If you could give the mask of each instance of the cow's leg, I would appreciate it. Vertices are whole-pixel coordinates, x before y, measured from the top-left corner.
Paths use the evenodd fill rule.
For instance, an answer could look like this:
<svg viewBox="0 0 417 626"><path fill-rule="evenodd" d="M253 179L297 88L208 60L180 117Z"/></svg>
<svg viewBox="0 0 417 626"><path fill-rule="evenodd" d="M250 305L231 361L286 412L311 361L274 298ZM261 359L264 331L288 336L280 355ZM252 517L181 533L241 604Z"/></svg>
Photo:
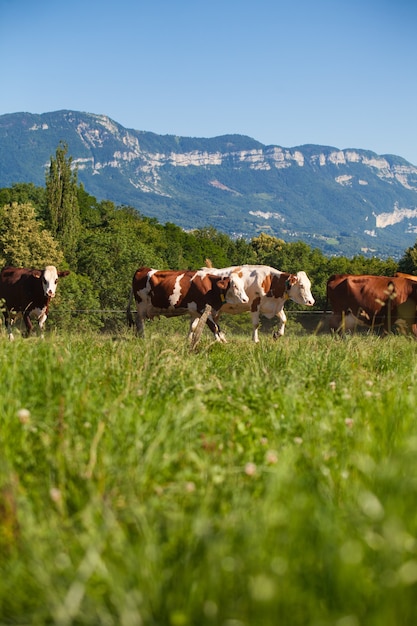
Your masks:
<svg viewBox="0 0 417 626"><path fill-rule="evenodd" d="M29 313L25 312L23 315L23 319L25 324L27 333L27 337L29 337L33 329L33 325L31 321Z"/></svg>
<svg viewBox="0 0 417 626"><path fill-rule="evenodd" d="M40 335L43 340L44 337L44 326L47 319L47 313L45 309L44 308L38 317L38 323L40 331Z"/></svg>
<svg viewBox="0 0 417 626"><path fill-rule="evenodd" d="M226 337L224 333L220 328L218 323L220 316L220 311L212 311L212 314L209 315L207 322L207 324L214 335L216 340L222 343L227 343Z"/></svg>
<svg viewBox="0 0 417 626"><path fill-rule="evenodd" d="M217 323L218 315L209 315L207 318L206 323L210 330L213 334L216 341L223 343L228 343L224 334L221 330ZM191 319L189 332L188 339L191 343L194 339L195 333L200 321L200 317L195 317Z"/></svg>
<svg viewBox="0 0 417 626"><path fill-rule="evenodd" d="M10 315L6 308L4 311L4 318L6 330L8 334L8 337L9 341L14 341L14 336L12 330L13 320L14 319L10 317Z"/></svg>
<svg viewBox="0 0 417 626"><path fill-rule="evenodd" d="M136 333L138 337L144 338L145 335L144 330L144 321L141 315L138 313L136 316L135 324L136 326Z"/></svg>
<svg viewBox="0 0 417 626"><path fill-rule="evenodd" d="M332 333L334 333L340 331L342 324L342 314L340 313L335 313L333 312L329 320L329 328Z"/></svg>
<svg viewBox="0 0 417 626"><path fill-rule="evenodd" d="M252 339L255 343L259 343L259 338L258 331L260 323L260 317L259 308L257 308L252 310L252 328L253 330L252 335Z"/></svg>
<svg viewBox="0 0 417 626"><path fill-rule="evenodd" d="M145 312L143 309L143 305L140 301L136 303L137 312L135 321L136 331L136 335L139 337L144 338L145 335L144 330L144 322L145 316L146 318Z"/></svg>
<svg viewBox="0 0 417 626"><path fill-rule="evenodd" d="M287 320L286 314L285 313L283 309L282 310L277 312L277 316L279 320L279 326L277 330L275 331L273 335L274 339L276 339L283 336L285 331L285 327Z"/></svg>
<svg viewBox="0 0 417 626"><path fill-rule="evenodd" d="M193 340L195 329L196 331L200 318L198 317L191 317L190 322L190 324L188 336L188 341L190 342Z"/></svg>
<svg viewBox="0 0 417 626"><path fill-rule="evenodd" d="M216 341L223 343L227 343L226 337L225 336L223 332L220 328L216 320L219 318L215 316L209 316L207 320L207 324L212 332L214 336Z"/></svg>

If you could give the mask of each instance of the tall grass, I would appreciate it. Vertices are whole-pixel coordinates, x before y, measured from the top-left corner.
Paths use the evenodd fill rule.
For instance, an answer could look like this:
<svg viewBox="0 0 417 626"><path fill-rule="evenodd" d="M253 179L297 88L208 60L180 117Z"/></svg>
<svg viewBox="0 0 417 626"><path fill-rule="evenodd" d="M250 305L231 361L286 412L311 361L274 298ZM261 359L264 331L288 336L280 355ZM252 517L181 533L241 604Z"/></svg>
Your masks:
<svg viewBox="0 0 417 626"><path fill-rule="evenodd" d="M116 337L51 335L44 341L18 339L12 344L1 338L0 367L0 617L1 624L215 626L391 626L416 624L417 558L417 508L416 343L404 337L356 337L339 341L327 336L286 336L276 343L264 336L261 345L252 345L249 335L230 337L228 345L213 344L207 334L193 354L169 321L149 329L147 342L122 334Z"/></svg>

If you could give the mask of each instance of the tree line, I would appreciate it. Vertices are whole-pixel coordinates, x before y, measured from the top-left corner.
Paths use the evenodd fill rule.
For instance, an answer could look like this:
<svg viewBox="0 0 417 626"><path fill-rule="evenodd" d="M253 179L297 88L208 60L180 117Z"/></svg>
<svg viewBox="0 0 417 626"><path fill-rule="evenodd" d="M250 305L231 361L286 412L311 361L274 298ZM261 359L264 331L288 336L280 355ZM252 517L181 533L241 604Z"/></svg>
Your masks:
<svg viewBox="0 0 417 626"><path fill-rule="evenodd" d="M327 257L319 250L301 241L288 243L264 233L247 241L242 238L234 239L212 227L197 229L187 232L172 223L161 224L154 218L149 218L130 206L119 205L107 200L96 200L80 183L66 144L61 141L46 173L45 187L39 187L29 183L17 183L8 188L0 189L0 266L42 267L52 263L60 269L69 269L72 273L60 283L54 310L60 327L75 327L79 329L113 329L124 323L123 314L130 291L132 276L138 267L147 266L163 269L196 269L204 265L206 259L210 259L215 267L245 264L266 264L287 272L306 271L312 282L312 290L316 300L315 308L321 310L325 303L325 288L328 277L334 273L391 275L397 270L417 275L417 243L406 250L398 263L392 259L365 258L361 253L352 257ZM297 306L289 301L288 308Z"/></svg>

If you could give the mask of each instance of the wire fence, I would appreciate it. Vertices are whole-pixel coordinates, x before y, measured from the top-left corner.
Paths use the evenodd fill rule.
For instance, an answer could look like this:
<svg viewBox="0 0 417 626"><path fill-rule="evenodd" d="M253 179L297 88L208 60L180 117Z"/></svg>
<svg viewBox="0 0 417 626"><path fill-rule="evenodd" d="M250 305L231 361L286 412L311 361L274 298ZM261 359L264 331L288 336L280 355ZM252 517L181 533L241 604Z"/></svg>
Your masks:
<svg viewBox="0 0 417 626"><path fill-rule="evenodd" d="M94 331L103 332L122 332L129 329L132 325L128 322L126 309L114 308L80 309L51 308L49 312L45 327L46 331L59 330L78 330L82 332ZM306 332L311 333L324 332L328 326L325 315L329 313L317 310L298 311L294 310L285 310L288 330L295 323ZM243 332L248 332L251 328L251 317L248 311L238 315L225 314L221 316L220 325L228 335ZM281 325L277 317L270 319L261 316L260 332L266 334L273 332ZM25 335L26 329L22 318L19 314L14 323L14 328ZM188 325L190 319L188 315L173 317L181 324ZM173 321L165 322L165 316L161 315L154 318L158 324L159 319L170 326ZM3 316L0 316L0 328L4 327ZM136 310L133 306L132 311L133 321L135 318ZM36 321L32 320L35 332L37 326Z"/></svg>

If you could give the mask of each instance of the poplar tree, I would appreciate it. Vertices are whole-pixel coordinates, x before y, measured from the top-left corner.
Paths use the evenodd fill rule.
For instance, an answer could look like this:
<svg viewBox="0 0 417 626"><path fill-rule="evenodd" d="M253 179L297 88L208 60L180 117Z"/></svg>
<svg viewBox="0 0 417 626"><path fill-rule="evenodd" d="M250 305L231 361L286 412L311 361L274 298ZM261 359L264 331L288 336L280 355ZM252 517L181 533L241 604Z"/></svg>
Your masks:
<svg viewBox="0 0 417 626"><path fill-rule="evenodd" d="M60 243L66 259L74 269L77 264L77 247L81 229L80 211L77 194L77 170L72 167L72 157L67 157L68 145L61 141L56 151L55 158L51 157L49 171L46 176L47 217L52 234Z"/></svg>

